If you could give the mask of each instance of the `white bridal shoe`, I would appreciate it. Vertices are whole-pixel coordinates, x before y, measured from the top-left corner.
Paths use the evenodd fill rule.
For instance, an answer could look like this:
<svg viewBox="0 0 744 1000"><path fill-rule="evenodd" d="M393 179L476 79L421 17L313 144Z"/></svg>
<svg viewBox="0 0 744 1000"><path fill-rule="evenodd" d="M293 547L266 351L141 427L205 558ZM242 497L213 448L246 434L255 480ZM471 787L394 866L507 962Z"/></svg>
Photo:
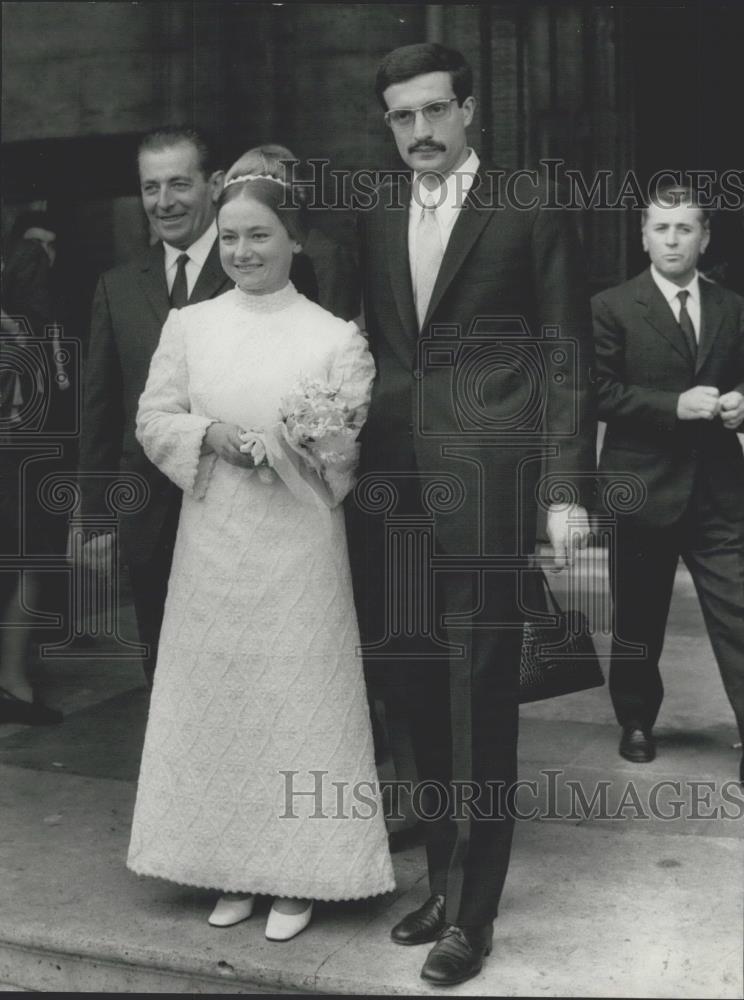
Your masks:
<svg viewBox="0 0 744 1000"><path fill-rule="evenodd" d="M254 906L254 896L232 896L228 895L220 898L207 921L210 925L218 927L226 927L231 926L249 918L252 914Z"/></svg>
<svg viewBox="0 0 744 1000"><path fill-rule="evenodd" d="M267 920L265 935L267 939L275 941L286 941L296 936L308 926L311 920L313 909L313 901L310 901L305 910L295 914L286 914L278 911L273 904Z"/></svg>

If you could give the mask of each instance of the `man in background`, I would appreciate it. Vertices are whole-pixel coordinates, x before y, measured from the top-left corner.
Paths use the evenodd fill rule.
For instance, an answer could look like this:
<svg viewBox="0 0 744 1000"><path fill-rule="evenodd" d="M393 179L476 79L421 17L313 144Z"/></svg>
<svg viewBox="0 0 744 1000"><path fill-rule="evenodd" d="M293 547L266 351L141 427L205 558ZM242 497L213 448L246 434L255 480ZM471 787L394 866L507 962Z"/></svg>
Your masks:
<svg viewBox="0 0 744 1000"><path fill-rule="evenodd" d="M180 508L180 492L146 457L134 434L138 399L145 386L151 360L169 309L212 298L232 287L220 264L214 206L223 186L223 172L218 170L206 138L195 130L183 127L165 127L148 134L139 145L138 162L142 204L157 242L134 259L101 275L93 301L89 353L86 368L83 425L80 453L80 480L84 514L106 513L105 492L118 471L139 474L146 482L150 493L140 510L122 517L120 531L123 555L128 567L140 637L149 650L143 662L147 681L151 685ZM83 547L84 562L99 569L109 564L113 536L109 534L89 539Z"/></svg>
<svg viewBox="0 0 744 1000"><path fill-rule="evenodd" d="M645 502L634 512L619 516L611 560L615 624L610 673L610 692L621 731L619 753L636 764L654 760L656 749L653 727L664 696L659 664L678 559L681 555L692 575L723 682L744 740L744 456L735 432L744 424L744 298L700 276L696 267L710 240L709 218L689 188L680 187L661 190L642 212L642 241L651 266L627 282L595 296L592 301L599 384L600 418L608 422L599 469L605 472L635 474L644 488ZM739 775L744 781L744 758Z"/></svg>

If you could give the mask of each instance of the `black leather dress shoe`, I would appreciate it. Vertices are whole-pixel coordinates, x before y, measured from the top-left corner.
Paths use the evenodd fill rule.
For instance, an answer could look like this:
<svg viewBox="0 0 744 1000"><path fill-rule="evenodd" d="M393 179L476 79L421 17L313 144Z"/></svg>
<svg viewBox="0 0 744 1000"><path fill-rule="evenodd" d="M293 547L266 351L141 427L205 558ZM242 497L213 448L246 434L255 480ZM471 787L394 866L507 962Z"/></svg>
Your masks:
<svg viewBox="0 0 744 1000"><path fill-rule="evenodd" d="M449 924L442 932L437 942L425 961L421 973L421 978L434 985L443 986L455 985L473 977L481 971L484 958L490 954L492 947L493 925L489 924L482 926L465 928Z"/></svg>
<svg viewBox="0 0 744 1000"><path fill-rule="evenodd" d="M0 687L0 723L17 723L29 725L52 725L61 723L63 719L62 713L48 707L41 702L35 694L32 702L21 699L6 690Z"/></svg>
<svg viewBox="0 0 744 1000"><path fill-rule="evenodd" d="M645 731L636 728L626 727L623 731L619 746L619 754L625 759L635 763L643 763L653 761L656 755L655 741L650 731Z"/></svg>
<svg viewBox="0 0 744 1000"><path fill-rule="evenodd" d="M398 944L407 945L417 945L436 941L445 925L445 897L441 894L434 894L420 907L406 916L391 929L391 939Z"/></svg>

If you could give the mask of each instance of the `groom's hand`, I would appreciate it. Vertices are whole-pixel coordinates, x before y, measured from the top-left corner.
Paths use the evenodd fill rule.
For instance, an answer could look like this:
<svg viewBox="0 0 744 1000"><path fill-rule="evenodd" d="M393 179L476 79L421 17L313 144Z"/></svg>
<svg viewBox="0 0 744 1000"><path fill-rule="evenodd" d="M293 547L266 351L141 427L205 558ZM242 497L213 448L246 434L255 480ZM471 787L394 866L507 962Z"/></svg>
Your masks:
<svg viewBox="0 0 744 1000"><path fill-rule="evenodd" d="M244 468L254 468L254 460L250 454L241 452L243 429L236 425L218 422L210 425L205 433L204 444L207 451L211 451L230 464Z"/></svg>
<svg viewBox="0 0 744 1000"><path fill-rule="evenodd" d="M585 548L588 542L589 530L589 521L586 509L577 505L563 504L549 507L547 518L547 531L553 550L553 558L556 569L561 569L565 566L573 564L576 549Z"/></svg>

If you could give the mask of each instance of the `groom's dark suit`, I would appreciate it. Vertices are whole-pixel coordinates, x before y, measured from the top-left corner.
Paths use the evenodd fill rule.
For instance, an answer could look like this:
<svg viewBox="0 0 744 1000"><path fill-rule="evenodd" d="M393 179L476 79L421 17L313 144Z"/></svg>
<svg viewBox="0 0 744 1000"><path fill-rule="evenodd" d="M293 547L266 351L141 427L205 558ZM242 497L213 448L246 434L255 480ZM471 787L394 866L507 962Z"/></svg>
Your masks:
<svg viewBox="0 0 744 1000"><path fill-rule="evenodd" d="M616 610L610 688L618 720L623 727L651 730L662 702L663 688L658 668L676 569L680 553L691 571L722 677L744 739L744 456L735 432L725 428L721 420L678 420L677 404L680 394L694 386L717 387L722 395L734 389L744 392L744 298L700 277L701 331L695 359L667 302L647 270L623 284L596 295L592 300L601 416L608 423L599 468L606 473L635 474L645 492L645 500L635 512L619 517L611 567Z"/></svg>
<svg viewBox="0 0 744 1000"><path fill-rule="evenodd" d="M581 255L568 213L499 205L495 180L482 165L449 238L421 332L416 319L408 247L410 177L381 186L377 206L361 218L362 271L367 329L378 372L362 444L361 479L349 510L350 546L363 642L374 645L387 637L388 647L366 648L369 677L382 666L388 678L401 678L400 693L407 701L420 781L512 784L516 776L520 632L515 563L533 548L537 507L535 495L545 451L545 473L569 483L583 498L594 470L595 424L589 378L593 350ZM485 924L495 917L508 863L513 825L503 795L495 794L492 808L481 796L477 808L495 818L481 819L466 808L456 823L444 817L427 824L427 851L432 892L446 894L448 922L463 926ZM430 543L438 564L433 576L423 556L406 577L395 578L409 526L409 543L425 554ZM426 607L429 584L435 593L435 621L429 631ZM561 345L542 336L543 326L560 332ZM483 558L490 558L490 572L479 578ZM454 644L447 655L436 641ZM523 202L536 191L521 192Z"/></svg>
<svg viewBox="0 0 744 1000"><path fill-rule="evenodd" d="M164 248L159 242L129 262L105 272L99 280L93 302L89 354L86 366L84 416L80 452L81 485L84 514L106 513L105 495L108 484L104 475L131 471L143 477L149 486L149 499L138 511L121 517L120 534L124 556L128 564L141 640L152 649L145 667L147 673L153 669L182 494L146 457L135 435L135 422L139 398L145 386L151 360L170 308L164 265ZM215 240L193 287L189 302L198 302L220 295L232 285L220 265L218 244Z"/></svg>

